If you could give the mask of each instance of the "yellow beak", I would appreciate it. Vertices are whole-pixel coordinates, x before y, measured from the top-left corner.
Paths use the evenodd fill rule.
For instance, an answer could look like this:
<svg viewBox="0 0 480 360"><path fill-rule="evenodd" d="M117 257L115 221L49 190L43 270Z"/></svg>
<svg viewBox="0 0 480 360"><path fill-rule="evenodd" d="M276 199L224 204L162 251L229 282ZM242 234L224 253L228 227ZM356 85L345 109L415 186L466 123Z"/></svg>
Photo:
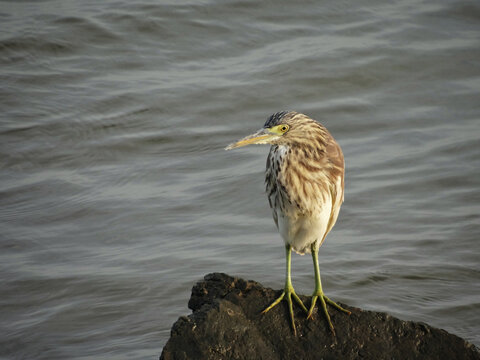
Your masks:
<svg viewBox="0 0 480 360"><path fill-rule="evenodd" d="M278 134L272 133L267 129L263 128L255 133L247 136L234 143L231 144L226 147L225 150L230 150L236 148L241 147L252 144L268 144L272 140L278 138Z"/></svg>

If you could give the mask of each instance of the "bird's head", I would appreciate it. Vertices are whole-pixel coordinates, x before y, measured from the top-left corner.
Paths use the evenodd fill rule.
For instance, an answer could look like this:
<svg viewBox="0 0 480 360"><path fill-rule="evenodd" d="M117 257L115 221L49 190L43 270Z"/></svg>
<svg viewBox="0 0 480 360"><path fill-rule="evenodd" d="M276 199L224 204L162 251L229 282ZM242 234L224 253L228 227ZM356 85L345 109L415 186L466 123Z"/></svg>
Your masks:
<svg viewBox="0 0 480 360"><path fill-rule="evenodd" d="M291 111L290 112L285 111L281 112L278 112L270 116L266 122L263 128L254 133L243 138L227 146L225 150L230 150L236 148L252 144L288 145L294 142L298 138L305 138L306 133L306 126L318 124L307 116Z"/></svg>

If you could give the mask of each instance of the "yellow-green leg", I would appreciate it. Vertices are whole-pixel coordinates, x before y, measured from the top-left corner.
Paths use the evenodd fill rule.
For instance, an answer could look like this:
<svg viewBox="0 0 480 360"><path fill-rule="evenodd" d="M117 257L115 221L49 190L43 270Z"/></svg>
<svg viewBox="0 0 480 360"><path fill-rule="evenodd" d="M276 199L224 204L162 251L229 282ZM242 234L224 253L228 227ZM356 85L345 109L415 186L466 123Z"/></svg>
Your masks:
<svg viewBox="0 0 480 360"><path fill-rule="evenodd" d="M312 302L310 308L308 312L307 319L311 317L316 303L317 299L320 299L323 311L326 317L331 331L335 336L335 331L330 318L326 305L327 303L339 310L348 314L350 316L351 312L343 308L328 298L323 292L321 282L319 266L318 259L318 246L315 244L311 244L311 251L314 265L315 275L315 289L312 295Z"/></svg>
<svg viewBox="0 0 480 360"><path fill-rule="evenodd" d="M279 303L286 295L286 299L288 304L290 316L291 323L295 336L296 334L296 329L294 321L293 307L292 302L292 295L295 300L302 308L306 313L307 310L300 298L296 294L292 285L291 278L291 246L286 244L286 280L284 290L280 296L269 306L264 310L263 309L262 314L267 312Z"/></svg>

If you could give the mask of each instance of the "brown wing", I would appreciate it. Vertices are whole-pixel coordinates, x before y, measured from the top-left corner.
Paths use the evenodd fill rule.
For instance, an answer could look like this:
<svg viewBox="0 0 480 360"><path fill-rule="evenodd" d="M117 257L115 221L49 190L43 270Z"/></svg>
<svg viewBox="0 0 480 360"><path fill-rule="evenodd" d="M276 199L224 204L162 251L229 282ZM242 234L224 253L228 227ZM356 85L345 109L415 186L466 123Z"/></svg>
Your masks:
<svg viewBox="0 0 480 360"><path fill-rule="evenodd" d="M329 166L328 165L327 177L329 180L329 187L332 203L332 209L326 231L321 243L324 241L326 236L334 226L338 217L341 205L344 200L344 159L342 151L337 142L330 136L327 143L326 150Z"/></svg>

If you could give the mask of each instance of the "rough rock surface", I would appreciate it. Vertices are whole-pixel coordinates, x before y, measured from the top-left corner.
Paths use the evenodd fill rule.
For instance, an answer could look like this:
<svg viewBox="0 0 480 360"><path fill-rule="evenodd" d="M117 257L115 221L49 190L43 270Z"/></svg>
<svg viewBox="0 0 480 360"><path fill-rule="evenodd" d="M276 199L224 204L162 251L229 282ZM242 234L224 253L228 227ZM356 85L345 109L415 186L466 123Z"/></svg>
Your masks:
<svg viewBox="0 0 480 360"><path fill-rule="evenodd" d="M283 302L263 316L260 312L282 293L265 287L254 281L248 281L219 273L205 275L204 281L199 282L192 288L192 295L188 305L194 312L187 317L183 316L173 325L170 338L164 348L160 359L166 360L197 359L375 359L480 359L480 353L476 347L462 339L443 330L431 327L426 324L400 320L385 313L379 313L342 305L353 312L350 316L330 308L329 310L336 332L336 338L332 335L322 314L314 313L313 319L307 320L300 307L294 305L297 333L296 338L289 324L287 305ZM306 304L310 303L307 297L300 297Z"/></svg>

